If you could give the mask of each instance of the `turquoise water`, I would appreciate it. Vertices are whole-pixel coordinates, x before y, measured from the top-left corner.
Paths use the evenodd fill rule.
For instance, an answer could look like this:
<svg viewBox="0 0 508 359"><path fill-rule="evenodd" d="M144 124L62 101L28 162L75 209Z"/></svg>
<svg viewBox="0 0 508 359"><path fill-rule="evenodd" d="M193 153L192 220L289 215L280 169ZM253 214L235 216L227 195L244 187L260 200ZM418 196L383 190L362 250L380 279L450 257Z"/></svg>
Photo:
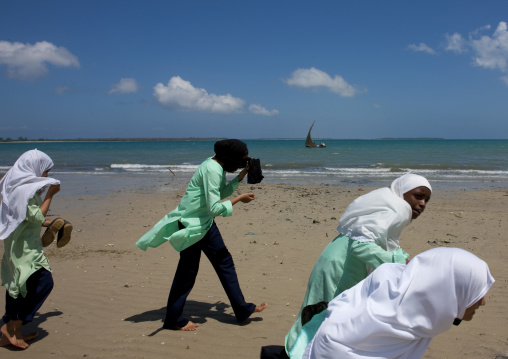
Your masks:
<svg viewBox="0 0 508 359"><path fill-rule="evenodd" d="M410 171L424 175L438 186L453 186L482 188L487 187L508 187L508 140L325 140L327 148L306 148L303 140L246 140L251 157L260 158L266 182L350 184L371 185L384 185L399 175ZM155 186L166 180L188 180L203 159L213 155L213 141L197 141L124 142L55 142L33 143L0 143L0 173L4 173L24 151L35 148L46 152L56 164L51 174L56 178L63 177L78 184L81 178L98 179L108 187L121 186Z"/></svg>

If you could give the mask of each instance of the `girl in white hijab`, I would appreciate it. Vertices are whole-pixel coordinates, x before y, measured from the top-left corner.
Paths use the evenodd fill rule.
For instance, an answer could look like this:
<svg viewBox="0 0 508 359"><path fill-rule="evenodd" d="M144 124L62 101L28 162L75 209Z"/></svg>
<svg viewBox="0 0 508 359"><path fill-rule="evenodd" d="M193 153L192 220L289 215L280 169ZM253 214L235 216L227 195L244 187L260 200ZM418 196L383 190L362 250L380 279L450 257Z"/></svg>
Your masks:
<svg viewBox="0 0 508 359"><path fill-rule="evenodd" d="M305 306L323 301L328 302L345 290L350 288L368 276L371 271L384 263L397 263L406 264L410 256L400 248L399 237L403 229L410 224L411 220L416 218L423 212L431 194L431 187L429 183L424 177L414 174L406 174L394 180L390 187L381 188L368 193L354 200L348 207L340 219L337 230L341 233L324 250L318 259L310 276L306 294L299 313L295 322L285 339L285 345L286 353L292 358L301 358L304 350L308 343L312 339L313 333L304 333L299 337L302 326L301 319L301 312Z"/></svg>
<svg viewBox="0 0 508 359"><path fill-rule="evenodd" d="M53 163L50 157L44 153L35 149L26 152L20 156L13 166L5 175L0 182L1 195L2 199L0 210L0 240L6 239L19 225L26 218L26 208L30 199L39 191L47 186L61 184L58 180L42 175L53 167Z"/></svg>
<svg viewBox="0 0 508 359"><path fill-rule="evenodd" d="M433 337L450 329L452 325L464 320L471 320L476 309L485 304L484 297L494 282L486 263L474 255L464 250L455 248L435 248L418 255L406 266L399 264L383 264L363 281L338 296L329 303L325 319L311 343L307 347L303 359L324 359L339 358L343 359L378 358L416 359L422 357Z"/></svg>
<svg viewBox="0 0 508 359"><path fill-rule="evenodd" d="M45 219L47 213L53 197L60 189L60 181L47 177L53 163L49 156L39 150L30 150L22 155L0 181L1 198L0 215L0 238L4 243L4 253L1 265L1 273L2 285L6 287L6 310L3 320L4 324L0 329L2 336L0 340L0 346L14 345L19 348L24 349L28 347L27 341L32 339L38 334L22 335L21 326L31 321L35 313L40 307L53 288L53 282L48 260L43 254L40 234L41 226L51 226L52 222ZM38 196L49 185L44 201ZM64 221L59 218L59 226L63 227Z"/></svg>

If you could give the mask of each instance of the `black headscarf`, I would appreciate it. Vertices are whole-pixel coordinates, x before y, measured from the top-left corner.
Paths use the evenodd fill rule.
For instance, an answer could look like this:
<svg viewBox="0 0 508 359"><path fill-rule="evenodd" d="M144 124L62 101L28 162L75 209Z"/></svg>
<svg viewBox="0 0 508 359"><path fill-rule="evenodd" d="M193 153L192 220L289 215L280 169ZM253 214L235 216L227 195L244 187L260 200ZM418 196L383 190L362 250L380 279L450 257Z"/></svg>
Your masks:
<svg viewBox="0 0 508 359"><path fill-rule="evenodd" d="M229 172L233 172L240 168L244 168L248 159L243 157L248 154L247 145L243 142L239 140L235 139L228 139L226 140L217 141L214 146L214 150L216 154L215 158L220 161L224 163L223 167L225 171Z"/></svg>

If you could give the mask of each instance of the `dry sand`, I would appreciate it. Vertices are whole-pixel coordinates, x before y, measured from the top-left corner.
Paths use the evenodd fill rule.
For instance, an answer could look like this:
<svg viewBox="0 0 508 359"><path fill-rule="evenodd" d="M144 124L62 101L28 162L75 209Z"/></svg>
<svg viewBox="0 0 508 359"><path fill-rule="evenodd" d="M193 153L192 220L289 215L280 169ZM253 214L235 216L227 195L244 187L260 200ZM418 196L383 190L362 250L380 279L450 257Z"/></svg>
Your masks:
<svg viewBox="0 0 508 359"><path fill-rule="evenodd" d="M338 218L352 200L374 188L344 187L321 185L241 184L239 192L255 192L256 200L249 204L236 204L233 216L216 220L227 245L234 258L242 289L246 298L257 304L267 300L269 307L260 315L254 315L250 324L242 326L237 324L226 296L208 260L203 256L196 284L188 299L184 314L201 326L194 332L161 330L167 297L179 256L168 243L145 253L135 247L135 241L163 216L177 205L183 193L183 189L173 193L147 193L117 192L108 196L55 197L50 214L64 217L74 224L73 238L67 247L58 250L54 245L45 250L54 272L55 288L34 321L26 330L39 329L40 335L25 352L0 347L0 358L222 358L259 358L260 348L265 345L281 345L301 305L310 271L323 248L335 237ZM405 229L401 237L401 246L413 256L435 246L459 247L471 251L487 261L496 282L487 296L487 305L478 310L472 322L465 322L435 339L423 357L429 359L508 358L508 274L505 268L508 251L508 189L492 189L474 191L452 190L435 192L424 214ZM0 308L5 306L3 293L0 297Z"/></svg>

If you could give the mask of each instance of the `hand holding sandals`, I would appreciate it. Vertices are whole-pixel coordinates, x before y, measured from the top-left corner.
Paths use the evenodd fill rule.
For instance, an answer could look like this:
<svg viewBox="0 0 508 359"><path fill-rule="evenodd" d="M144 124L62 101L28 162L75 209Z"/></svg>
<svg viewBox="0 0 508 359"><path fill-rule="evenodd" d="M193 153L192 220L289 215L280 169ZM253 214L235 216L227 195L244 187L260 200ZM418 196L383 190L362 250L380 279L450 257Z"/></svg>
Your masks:
<svg viewBox="0 0 508 359"><path fill-rule="evenodd" d="M73 228L72 224L66 220L59 217L53 220L49 225L45 232L41 238L42 243L44 248L48 246L57 238L57 248L60 248L64 246L70 241Z"/></svg>

